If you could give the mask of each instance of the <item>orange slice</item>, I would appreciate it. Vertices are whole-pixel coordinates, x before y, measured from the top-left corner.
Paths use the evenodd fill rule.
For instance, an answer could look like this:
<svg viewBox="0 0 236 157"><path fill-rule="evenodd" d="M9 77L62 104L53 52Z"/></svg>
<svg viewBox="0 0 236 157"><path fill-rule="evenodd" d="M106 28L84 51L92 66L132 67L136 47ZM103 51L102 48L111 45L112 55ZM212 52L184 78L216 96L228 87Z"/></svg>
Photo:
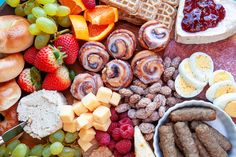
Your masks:
<svg viewBox="0 0 236 157"><path fill-rule="evenodd" d="M94 8L95 9L85 10L84 15L85 19L94 25L108 25L112 23L114 23L118 21L118 9L116 8L105 5L99 5Z"/></svg>
<svg viewBox="0 0 236 157"><path fill-rule="evenodd" d="M113 29L115 25L115 23L112 23L108 25L94 25L90 23L88 24L89 34L89 39L87 40L92 41L100 41L107 37Z"/></svg>
<svg viewBox="0 0 236 157"><path fill-rule="evenodd" d="M59 2L63 5L68 6L70 8L71 12L70 14L74 15L79 14L86 9L86 8L83 3L82 0L59 0Z"/></svg>
<svg viewBox="0 0 236 157"><path fill-rule="evenodd" d="M73 27L73 31L75 35L76 39L87 40L89 39L89 32L88 27L86 21L82 15L69 15L69 17L71 21Z"/></svg>

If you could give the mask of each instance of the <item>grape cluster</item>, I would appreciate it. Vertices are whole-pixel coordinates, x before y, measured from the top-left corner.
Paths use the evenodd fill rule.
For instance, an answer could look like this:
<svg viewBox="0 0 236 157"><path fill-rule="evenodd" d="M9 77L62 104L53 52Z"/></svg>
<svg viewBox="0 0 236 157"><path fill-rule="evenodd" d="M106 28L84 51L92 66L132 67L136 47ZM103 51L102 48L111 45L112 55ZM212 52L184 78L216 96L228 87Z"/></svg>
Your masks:
<svg viewBox="0 0 236 157"><path fill-rule="evenodd" d="M71 144L75 143L78 137L78 133L77 132L73 133L66 132L66 133L61 130L58 130L58 131L54 133L49 136L49 142L46 144L40 144L36 145L31 149L26 145L22 143L21 144L19 140L15 140L10 143L6 146L7 145L2 145L0 148L0 157L6 157L10 156L15 157L49 157L53 156L64 157L81 157L81 151L79 147L70 147Z"/></svg>
<svg viewBox="0 0 236 157"><path fill-rule="evenodd" d="M69 27L71 26L71 22L68 15L70 14L70 9L69 7L58 4L56 0L29 0L25 2L20 4L20 0L8 0L6 1L11 7L15 7L15 14L19 16L26 17L27 17L27 20L32 24L29 26L29 30L32 35L36 35L35 41L34 44L37 49L41 49L42 47L46 46L50 39L50 34L55 34L58 30L58 25L62 26L63 27Z"/></svg>

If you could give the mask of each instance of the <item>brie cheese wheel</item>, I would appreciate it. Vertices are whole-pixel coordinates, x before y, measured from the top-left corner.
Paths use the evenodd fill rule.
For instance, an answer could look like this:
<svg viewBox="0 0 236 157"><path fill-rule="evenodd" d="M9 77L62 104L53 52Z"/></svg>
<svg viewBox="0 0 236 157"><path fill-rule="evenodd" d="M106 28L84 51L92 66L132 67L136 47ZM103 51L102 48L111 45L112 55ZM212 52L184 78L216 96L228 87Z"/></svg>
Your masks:
<svg viewBox="0 0 236 157"><path fill-rule="evenodd" d="M176 23L175 38L176 42L182 43L185 44L201 44L214 42L222 40L227 38L231 36L236 33L236 1L234 0L215 0L215 3L222 4L225 9L226 14L224 19L220 22L219 22L217 26L213 28L208 28L207 30L195 33L187 32L183 30L181 24L184 17L184 13L183 12L186 0L180 0Z"/></svg>

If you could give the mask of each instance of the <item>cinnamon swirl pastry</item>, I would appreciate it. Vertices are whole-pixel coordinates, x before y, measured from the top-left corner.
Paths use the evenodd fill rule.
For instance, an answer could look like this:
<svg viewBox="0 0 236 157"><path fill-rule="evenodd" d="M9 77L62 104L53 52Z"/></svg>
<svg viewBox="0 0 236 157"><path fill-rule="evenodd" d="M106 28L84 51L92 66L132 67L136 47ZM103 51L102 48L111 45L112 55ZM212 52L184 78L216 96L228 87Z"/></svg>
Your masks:
<svg viewBox="0 0 236 157"><path fill-rule="evenodd" d="M136 54L133 59L131 63L131 66L135 76L140 79L143 83L147 84L152 83L158 81L161 77L162 73L164 72L164 68L162 62L162 58L152 51L145 50Z"/></svg>
<svg viewBox="0 0 236 157"><path fill-rule="evenodd" d="M170 31L166 26L162 24L157 21L149 21L142 25L142 26L139 31L139 35L138 39L140 43L141 46L146 49L156 52L158 52L164 49L167 45L169 41L170 37Z"/></svg>
<svg viewBox="0 0 236 157"><path fill-rule="evenodd" d="M96 94L98 90L102 85L103 87L103 83L101 78L100 75L96 74L92 75L88 73L82 73L84 74L80 74L75 77L71 87L70 91L74 98L81 100L83 97L91 92L94 94Z"/></svg>
<svg viewBox="0 0 236 157"><path fill-rule="evenodd" d="M104 49L106 49L104 45L102 43L96 42L86 42L81 48L79 52L79 58L81 63L85 69L94 72L98 72L103 69L106 64L109 60L109 55L107 51Z"/></svg>
<svg viewBox="0 0 236 157"><path fill-rule="evenodd" d="M127 30L123 29L119 29L111 33L107 40L107 47L109 54L113 57L117 59L127 60L131 58L132 57L134 52L136 48L137 42L134 34L131 32Z"/></svg>
<svg viewBox="0 0 236 157"><path fill-rule="evenodd" d="M129 85L132 81L133 77L133 74L130 66L127 62L120 60L115 59L115 60L110 61L105 67L102 72L102 79L106 86L114 90L118 90L121 88L129 86Z"/></svg>

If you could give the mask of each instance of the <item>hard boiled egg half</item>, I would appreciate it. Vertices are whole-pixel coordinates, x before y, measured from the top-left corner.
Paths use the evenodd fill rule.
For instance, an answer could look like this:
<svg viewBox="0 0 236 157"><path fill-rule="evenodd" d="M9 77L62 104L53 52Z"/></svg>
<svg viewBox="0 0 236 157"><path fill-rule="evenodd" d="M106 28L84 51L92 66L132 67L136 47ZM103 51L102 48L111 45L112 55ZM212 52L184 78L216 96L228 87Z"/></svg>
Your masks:
<svg viewBox="0 0 236 157"><path fill-rule="evenodd" d="M222 81L227 81L225 80L233 81L234 83L234 78L232 74L230 72L223 70L218 70L216 71L210 76L209 81L209 85L211 86L215 83Z"/></svg>

